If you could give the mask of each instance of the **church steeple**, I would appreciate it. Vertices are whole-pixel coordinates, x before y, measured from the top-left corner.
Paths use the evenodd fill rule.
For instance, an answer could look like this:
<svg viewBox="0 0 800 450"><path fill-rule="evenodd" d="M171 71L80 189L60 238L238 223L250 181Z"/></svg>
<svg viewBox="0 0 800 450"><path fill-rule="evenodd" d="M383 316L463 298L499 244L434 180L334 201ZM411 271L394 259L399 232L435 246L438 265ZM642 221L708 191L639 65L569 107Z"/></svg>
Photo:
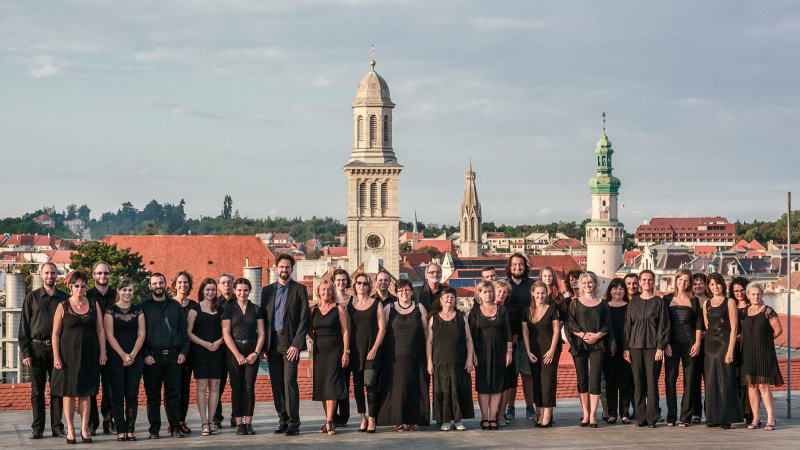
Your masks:
<svg viewBox="0 0 800 450"><path fill-rule="evenodd" d="M392 110L395 105L391 100L389 88L385 80L375 71L374 46L370 63L371 69L358 85L356 98L351 106L354 114L354 144L349 163L396 163L396 158L392 146Z"/></svg>
<svg viewBox="0 0 800 450"><path fill-rule="evenodd" d="M482 226L482 218L481 207L478 197L475 181L475 172L473 172L470 159L468 170L465 175L466 183L461 209L460 220L460 249L459 254L463 257L475 257L480 256L481 252Z"/></svg>
<svg viewBox="0 0 800 450"><path fill-rule="evenodd" d="M598 193L602 193L617 194L620 186L620 180L612 175L612 160L613 150L611 142L606 134L605 124L606 120L604 111L603 116L603 132L600 139L597 143L595 152L597 159L596 176L589 181L589 185L593 194Z"/></svg>

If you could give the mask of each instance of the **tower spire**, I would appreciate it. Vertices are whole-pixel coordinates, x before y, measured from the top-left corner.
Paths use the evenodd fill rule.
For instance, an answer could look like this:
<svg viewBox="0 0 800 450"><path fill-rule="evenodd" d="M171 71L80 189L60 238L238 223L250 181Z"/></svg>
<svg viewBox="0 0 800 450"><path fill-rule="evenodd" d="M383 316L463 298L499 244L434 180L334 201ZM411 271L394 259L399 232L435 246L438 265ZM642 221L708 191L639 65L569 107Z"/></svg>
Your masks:
<svg viewBox="0 0 800 450"><path fill-rule="evenodd" d="M482 218L481 207L478 197L475 182L475 172L473 172L470 159L468 170L465 175L466 181L464 195L461 207L460 222L460 243L459 254L463 257L475 257L479 256L481 252L482 224Z"/></svg>

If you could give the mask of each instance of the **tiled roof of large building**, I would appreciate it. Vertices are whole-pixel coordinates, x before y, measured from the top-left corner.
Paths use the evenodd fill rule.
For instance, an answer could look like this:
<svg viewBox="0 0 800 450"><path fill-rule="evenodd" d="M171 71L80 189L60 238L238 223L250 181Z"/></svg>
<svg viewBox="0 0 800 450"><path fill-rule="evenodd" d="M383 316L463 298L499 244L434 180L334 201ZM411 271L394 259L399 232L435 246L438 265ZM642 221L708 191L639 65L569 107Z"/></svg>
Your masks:
<svg viewBox="0 0 800 450"><path fill-rule="evenodd" d="M448 239L425 239L420 241L414 245L414 250L424 247L431 247L436 248L439 252L443 253L450 252L451 254L455 252L453 241Z"/></svg>
<svg viewBox="0 0 800 450"><path fill-rule="evenodd" d="M193 276L196 286L204 278L208 277L216 279L220 273L231 273L238 277L242 275L243 269L246 265L263 267L262 284L267 285L267 268L274 266L274 257L262 240L255 236L171 236L148 235L144 236L106 236L102 241L109 244L115 244L120 248L128 248L142 256L144 267L152 272L164 273L169 280L177 271L186 270Z"/></svg>
<svg viewBox="0 0 800 450"><path fill-rule="evenodd" d="M544 248L544 250L555 250L578 249L586 249L587 245L578 240L573 238L569 238L567 239L559 239Z"/></svg>
<svg viewBox="0 0 800 450"><path fill-rule="evenodd" d="M425 253L400 253L400 259L407 262L413 266L417 266L430 264L431 260L432 260L431 256Z"/></svg>

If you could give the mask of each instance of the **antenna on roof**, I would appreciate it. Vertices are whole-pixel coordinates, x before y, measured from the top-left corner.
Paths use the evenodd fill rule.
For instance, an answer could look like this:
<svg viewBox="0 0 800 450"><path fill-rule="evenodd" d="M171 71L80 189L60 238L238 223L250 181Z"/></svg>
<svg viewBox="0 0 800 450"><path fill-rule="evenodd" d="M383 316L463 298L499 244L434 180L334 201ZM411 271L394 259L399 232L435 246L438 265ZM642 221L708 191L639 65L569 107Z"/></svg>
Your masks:
<svg viewBox="0 0 800 450"><path fill-rule="evenodd" d="M603 131L604 135L606 131L606 125L605 127L606 121L606 114L604 111L602 114Z"/></svg>

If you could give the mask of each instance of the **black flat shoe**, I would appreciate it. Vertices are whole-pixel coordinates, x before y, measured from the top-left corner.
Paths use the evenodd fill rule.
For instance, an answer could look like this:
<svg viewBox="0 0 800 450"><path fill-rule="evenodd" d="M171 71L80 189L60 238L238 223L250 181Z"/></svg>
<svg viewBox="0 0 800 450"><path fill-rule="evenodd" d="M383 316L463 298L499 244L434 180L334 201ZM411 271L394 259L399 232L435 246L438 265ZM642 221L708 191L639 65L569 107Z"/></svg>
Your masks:
<svg viewBox="0 0 800 450"><path fill-rule="evenodd" d="M247 435L255 435L256 433L253 429L252 424L245 424L245 431Z"/></svg>
<svg viewBox="0 0 800 450"><path fill-rule="evenodd" d="M721 429L725 429L726 430L731 428L731 424L721 424L720 427Z"/></svg>
<svg viewBox="0 0 800 450"><path fill-rule="evenodd" d="M605 421L609 424L616 424L617 420L616 418L612 419L608 419Z"/></svg>
<svg viewBox="0 0 800 450"><path fill-rule="evenodd" d="M135 435L131 434L128 434L126 438L127 441L136 441L138 440Z"/></svg>
<svg viewBox="0 0 800 450"><path fill-rule="evenodd" d="M43 432L39 430L34 430L31 435L30 438L31 439L42 439L43 435ZM56 437L56 433L57 432L53 431L53 436Z"/></svg>
<svg viewBox="0 0 800 450"><path fill-rule="evenodd" d="M151 440L156 439L160 439L160 437L158 433L150 433L148 438Z"/></svg>
<svg viewBox="0 0 800 450"><path fill-rule="evenodd" d="M631 423L629 418L622 418L621 421L621 423L626 425Z"/></svg>
<svg viewBox="0 0 800 450"><path fill-rule="evenodd" d="M649 424L648 426L649 428L653 428L653 429L657 428L656 424Z"/></svg>
<svg viewBox="0 0 800 450"><path fill-rule="evenodd" d="M591 428L598 428L598 424L596 423L590 423L587 425Z"/></svg>
<svg viewBox="0 0 800 450"><path fill-rule="evenodd" d="M643 422L637 422L636 427L643 427L648 426L648 423L645 421L641 421Z"/></svg>
<svg viewBox="0 0 800 450"><path fill-rule="evenodd" d="M126 441L127 439L124 433L122 433L117 436L116 440L122 442L122 441Z"/></svg>
<svg viewBox="0 0 800 450"><path fill-rule="evenodd" d="M185 437L182 431L178 428L172 430L171 435L174 438L183 438Z"/></svg>
<svg viewBox="0 0 800 450"><path fill-rule="evenodd" d="M246 429L245 424L241 423L243 424L238 424L237 427L236 435L246 435L247 433Z"/></svg>
<svg viewBox="0 0 800 450"><path fill-rule="evenodd" d="M60 428L55 428L57 429L52 430L52 436L55 437L65 437L65 439L67 435L64 430ZM39 434L41 439L42 432L40 430ZM35 438L33 439L37 439L39 438Z"/></svg>
<svg viewBox="0 0 800 450"><path fill-rule="evenodd" d="M273 432L273 434L283 434L288 430L288 426L284 425L279 425ZM236 425L233 426L236 427Z"/></svg>
<svg viewBox="0 0 800 450"><path fill-rule="evenodd" d="M180 422L178 425L179 428L182 433L186 434L190 434L193 432L192 431L187 425L185 422Z"/></svg>
<svg viewBox="0 0 800 450"><path fill-rule="evenodd" d="M299 433L299 429L297 428L289 428L284 434L287 436L297 436Z"/></svg>

